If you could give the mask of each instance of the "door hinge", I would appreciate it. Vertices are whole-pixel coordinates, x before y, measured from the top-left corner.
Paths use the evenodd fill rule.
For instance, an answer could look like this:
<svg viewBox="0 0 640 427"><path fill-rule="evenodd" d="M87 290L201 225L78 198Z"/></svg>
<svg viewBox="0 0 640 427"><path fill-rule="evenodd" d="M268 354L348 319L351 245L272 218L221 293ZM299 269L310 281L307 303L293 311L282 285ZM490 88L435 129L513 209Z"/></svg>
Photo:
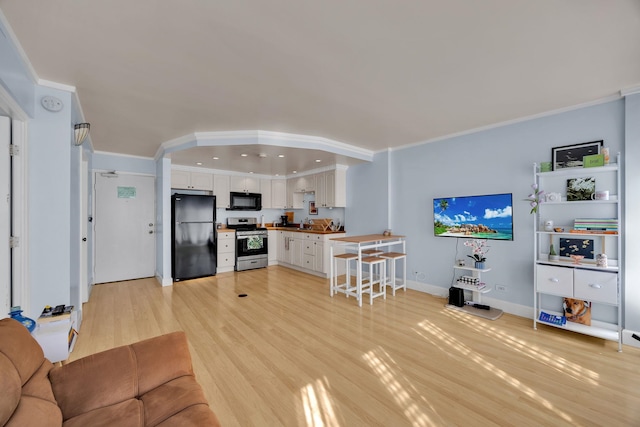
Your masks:
<svg viewBox="0 0 640 427"><path fill-rule="evenodd" d="M12 156L18 156L20 153L20 148L19 146L14 144L10 144L9 147L9 155Z"/></svg>
<svg viewBox="0 0 640 427"><path fill-rule="evenodd" d="M9 246L10 248L14 248L19 247L19 242L20 244L19 237L15 236L11 236L9 239Z"/></svg>

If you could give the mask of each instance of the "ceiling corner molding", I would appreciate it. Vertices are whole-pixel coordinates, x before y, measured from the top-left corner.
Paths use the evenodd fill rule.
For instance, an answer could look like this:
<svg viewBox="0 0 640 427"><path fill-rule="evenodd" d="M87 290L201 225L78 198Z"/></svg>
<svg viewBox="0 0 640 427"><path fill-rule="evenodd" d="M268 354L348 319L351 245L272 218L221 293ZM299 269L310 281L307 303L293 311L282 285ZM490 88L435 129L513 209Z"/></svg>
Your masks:
<svg viewBox="0 0 640 427"><path fill-rule="evenodd" d="M244 130L240 131L225 131L197 132L164 142L153 157L157 159L168 153L198 146L246 145L267 145L291 148L314 149L326 151L355 158L369 162L373 160L374 152L366 149L321 137L260 130Z"/></svg>
<svg viewBox="0 0 640 427"><path fill-rule="evenodd" d="M0 27L3 33L7 36L11 43L14 47L27 69L30 75L30 77L33 83L36 83L40 80L26 53L19 42L17 37L12 28L1 9L0 10Z"/></svg>
<svg viewBox="0 0 640 427"><path fill-rule="evenodd" d="M620 95L623 97L629 96L631 95L640 94L640 85L624 88L620 90Z"/></svg>
<svg viewBox="0 0 640 427"><path fill-rule="evenodd" d="M47 80L42 79L38 79L37 82L38 85L50 88L64 91L74 93L76 93L76 87L74 86L64 84Z"/></svg>

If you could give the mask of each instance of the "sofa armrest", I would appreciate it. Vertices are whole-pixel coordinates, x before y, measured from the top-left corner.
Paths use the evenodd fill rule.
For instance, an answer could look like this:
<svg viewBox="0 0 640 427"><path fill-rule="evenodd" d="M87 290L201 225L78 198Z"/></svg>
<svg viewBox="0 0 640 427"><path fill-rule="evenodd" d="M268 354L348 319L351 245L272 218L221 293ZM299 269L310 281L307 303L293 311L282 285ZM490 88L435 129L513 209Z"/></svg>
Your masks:
<svg viewBox="0 0 640 427"><path fill-rule="evenodd" d="M126 346L119 347L89 356L51 370L50 377L55 397L62 411L65 420L86 412L137 397L170 380L186 375L193 375L187 341L184 332L174 332Z"/></svg>

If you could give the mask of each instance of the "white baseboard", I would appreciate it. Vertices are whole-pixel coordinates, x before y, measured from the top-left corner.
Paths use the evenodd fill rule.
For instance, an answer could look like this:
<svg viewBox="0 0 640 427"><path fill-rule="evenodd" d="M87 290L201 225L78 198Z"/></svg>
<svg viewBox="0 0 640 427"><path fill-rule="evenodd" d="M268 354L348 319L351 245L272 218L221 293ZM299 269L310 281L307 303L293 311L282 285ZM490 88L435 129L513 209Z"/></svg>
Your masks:
<svg viewBox="0 0 640 427"><path fill-rule="evenodd" d="M498 299L492 298L487 295L483 295L482 298L483 303L502 310L507 313L526 318L533 319L533 307L530 307L517 304ZM407 287L410 289L430 294L439 297L448 299L449 293L449 288L445 288L438 286L410 280L407 280Z"/></svg>
<svg viewBox="0 0 640 427"><path fill-rule="evenodd" d="M162 277L160 274L156 274L155 278L161 286L171 286L173 285L173 281L171 277L167 278Z"/></svg>
<svg viewBox="0 0 640 427"><path fill-rule="evenodd" d="M633 334L640 337L640 332L631 330L624 329L622 332L622 340L623 344L628 345L635 347L640 348L640 340L638 340L632 337Z"/></svg>

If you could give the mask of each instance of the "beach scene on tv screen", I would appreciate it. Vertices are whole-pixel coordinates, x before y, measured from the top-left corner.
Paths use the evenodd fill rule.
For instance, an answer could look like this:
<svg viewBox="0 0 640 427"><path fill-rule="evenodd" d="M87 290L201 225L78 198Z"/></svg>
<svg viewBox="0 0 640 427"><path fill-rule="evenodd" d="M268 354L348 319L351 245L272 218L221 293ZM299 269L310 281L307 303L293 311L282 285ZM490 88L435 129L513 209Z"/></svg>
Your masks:
<svg viewBox="0 0 640 427"><path fill-rule="evenodd" d="M513 240L512 203L512 194L503 194L440 198L434 199L433 205L434 219L434 232L436 236L455 237L463 237L483 239Z"/></svg>

